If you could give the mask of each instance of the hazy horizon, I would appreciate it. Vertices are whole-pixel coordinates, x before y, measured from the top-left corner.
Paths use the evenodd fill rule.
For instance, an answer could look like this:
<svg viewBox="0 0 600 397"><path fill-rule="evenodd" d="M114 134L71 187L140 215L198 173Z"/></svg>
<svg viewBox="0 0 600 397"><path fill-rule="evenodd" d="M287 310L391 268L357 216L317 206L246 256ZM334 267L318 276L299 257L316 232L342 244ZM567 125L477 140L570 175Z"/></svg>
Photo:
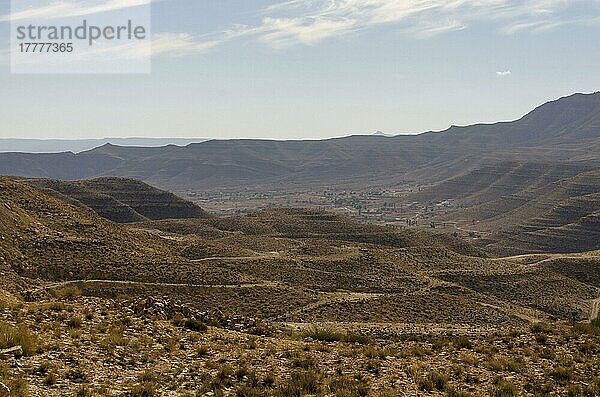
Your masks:
<svg viewBox="0 0 600 397"><path fill-rule="evenodd" d="M241 2L232 0L197 2L189 0L165 0L152 2L153 64L151 75L11 75L8 59L9 3L0 4L0 101L3 123L0 137L71 139L102 137L185 137L287 139L318 139L370 133L380 130L388 134L413 133L444 130L450 126L517 119L541 103L577 92L589 92L600 88L600 57L595 43L600 24L600 0L559 1L511 0L462 1L422 0L408 3L395 0L358 1L354 0L333 1L315 0ZM91 0L83 6L65 0L63 9L78 7L76 12L93 13L98 9L138 6L151 0L122 1ZM114 57L130 57L136 54L120 53Z"/></svg>
<svg viewBox="0 0 600 397"><path fill-rule="evenodd" d="M316 137L255 137L235 136L231 137L205 136L132 136L64 137L21 137L9 137L0 136L0 141L54 141L71 142L92 141L129 140L134 141L138 140L157 141L173 141L173 143L166 143L178 146L184 146L190 143L199 143L211 140L242 140L246 139L265 140L324 140L348 137L353 136L369 136L383 134L387 137L404 135L408 136L413 135L417 135L432 132L442 132L452 127L458 127L481 124L491 124L515 121L519 119L543 104L562 98L578 94L582 94L586 95L596 93L600 91L588 91L586 92L576 92L556 98L552 98L534 107L517 117L498 120L477 121L467 124L450 124L445 128L434 130L407 132L392 132L377 130L370 132L330 136ZM136 146L132 142L123 146ZM0 151L8 151L1 148L0 146ZM183 141L191 141L188 143L183 143ZM154 146L162 146L158 144Z"/></svg>

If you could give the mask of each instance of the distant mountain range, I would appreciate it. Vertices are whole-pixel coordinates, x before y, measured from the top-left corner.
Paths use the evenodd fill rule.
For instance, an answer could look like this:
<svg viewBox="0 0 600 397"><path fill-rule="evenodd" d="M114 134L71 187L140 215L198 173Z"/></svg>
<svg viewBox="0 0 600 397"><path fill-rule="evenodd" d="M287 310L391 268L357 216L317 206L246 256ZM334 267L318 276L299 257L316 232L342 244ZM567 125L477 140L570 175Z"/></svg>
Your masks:
<svg viewBox="0 0 600 397"><path fill-rule="evenodd" d="M209 139L201 138L114 138L92 139L22 139L0 138L0 152L48 153L53 153L70 152L77 153L95 148L103 145L107 143L124 146L134 146L151 147L173 145L184 146L193 143L203 142Z"/></svg>
<svg viewBox="0 0 600 397"><path fill-rule="evenodd" d="M600 92L590 94L575 94L540 106L516 121L458 127L454 126L444 131L388 137L380 134L357 136L317 141L214 140L182 146L142 147L117 146L111 143L80 153L33 154L29 153L0 153L0 174L26 177L74 180L104 177L123 177L137 179L174 192L205 191L228 189L276 190L288 192L295 188L316 191L323 188L354 189L381 188L390 189L410 183L420 185L419 192L406 196L405 200L429 204L452 198L456 206L440 222L472 220L488 233L488 240L483 241L494 251L505 254L504 247L509 246L516 252L528 252L538 249L554 251L600 249L598 226L600 218L600 187L597 182L600 174Z"/></svg>
<svg viewBox="0 0 600 397"><path fill-rule="evenodd" d="M324 185L351 183L370 184L391 183L409 178L425 182L439 181L497 161L514 161L567 163L585 170L596 167L600 158L600 93L572 95L540 106L519 120L492 124L480 124L464 127L452 127L446 131L389 137L379 136L356 136L318 141L218 140L190 144L184 147L173 146L155 147L127 147L107 143L94 149L76 154L70 153L40 154L0 153L0 174L71 180L105 176L116 176L136 178L170 190L203 189L238 186L301 184Z"/></svg>

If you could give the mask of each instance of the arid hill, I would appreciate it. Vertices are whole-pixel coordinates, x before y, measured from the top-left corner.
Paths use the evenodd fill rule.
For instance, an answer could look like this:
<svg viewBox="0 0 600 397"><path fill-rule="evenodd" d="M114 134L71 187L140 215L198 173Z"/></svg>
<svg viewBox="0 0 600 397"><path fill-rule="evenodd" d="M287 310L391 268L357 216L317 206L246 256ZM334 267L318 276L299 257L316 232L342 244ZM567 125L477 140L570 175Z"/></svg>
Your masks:
<svg viewBox="0 0 600 397"><path fill-rule="evenodd" d="M103 216L121 222L135 222L168 218L207 217L201 209L145 186L135 190L146 190L145 197L134 197L129 192L135 188L114 177L135 178L194 200L204 195L217 204L211 207L199 200L210 212L247 213L260 209L285 206L291 196L298 195L295 208L313 202L322 202L322 191L327 190L337 194L353 192L367 196L373 191L391 193L383 200L371 196L364 200L380 208L391 202L400 207L416 206L421 210L387 216L381 223L421 219L420 227L427 227L430 222L447 225L443 231L449 234L476 234L474 242L491 254L504 255L532 252L570 252L600 249L597 231L598 187L596 176L600 169L600 93L571 95L542 105L515 121L450 128L445 131L409 136L357 136L319 141L215 140L186 146L144 147L122 147L109 144L78 154L68 153L46 154L0 153L0 174L67 180L101 178L92 182L65 183L42 180L32 182L59 197L87 205ZM428 208L451 199L453 207L442 213L425 213ZM249 198L267 197L255 207L247 208ZM334 200L326 201L327 209L335 209ZM577 190L579 185L585 186L585 192Z"/></svg>
<svg viewBox="0 0 600 397"><path fill-rule="evenodd" d="M420 200L431 205L446 200L452 200L452 206L444 213L435 218L436 222L457 222L460 227L478 231L482 236L477 243L488 252L501 255L538 252L562 252L595 250L600 248L600 227L598 222L600 211L600 170L587 171L585 166L571 167L560 165L549 167L539 164L517 164L511 163L499 168L488 166L442 182L409 196L407 200Z"/></svg>
<svg viewBox="0 0 600 397"><path fill-rule="evenodd" d="M165 220L122 225L102 219L90 210L71 205L41 192L24 183L4 178L1 182L3 235L1 242L3 263L7 273L20 283L6 287L16 291L31 283L27 297L49 281L56 286L76 285L88 295L115 296L159 293L177 297L198 307L286 322L339 321L344 318L360 323L446 323L488 324L521 323L527 318L567 318L575 313L582 318L587 317L591 299L598 297L597 286L580 275L584 268L593 275L599 263L597 253L542 257L488 258L471 245L457 238L400 228L363 224L345 217L320 211L293 209L263 211L249 216L229 218ZM563 258L565 266L575 266L579 269L572 279L568 269L556 269ZM539 265L554 262L552 269Z"/></svg>
<svg viewBox="0 0 600 397"><path fill-rule="evenodd" d="M210 271L177 255L172 242L149 233L124 227L100 217L91 210L72 205L44 193L24 183L5 178L0 178L0 218L2 234L0 245L1 264L9 274L36 280L76 280L87 279L186 282L192 280L203 281L211 278ZM8 283L4 287L14 290L23 282L16 285ZM218 275L219 280L229 279L224 275Z"/></svg>
<svg viewBox="0 0 600 397"><path fill-rule="evenodd" d="M101 216L110 220L121 223L165 219L204 218L208 218L210 215L193 203L182 199L171 193L153 187L137 180L122 178L99 178L91 180L75 181L74 182L44 179L34 179L26 180L27 183L49 194L77 205L89 207Z"/></svg>
<svg viewBox="0 0 600 397"><path fill-rule="evenodd" d="M457 238L401 228L364 224L340 215L305 209L272 209L241 217L194 219L173 219L120 224L104 219L90 209L68 203L38 190L21 180L0 177L0 394L10 389L10 396L110 396L225 395L282 397L304 395L374 396L471 395L517 396L524 393L553 392L559 395L597 395L600 388L595 357L599 351L600 251L571 254L544 254L491 258Z"/></svg>

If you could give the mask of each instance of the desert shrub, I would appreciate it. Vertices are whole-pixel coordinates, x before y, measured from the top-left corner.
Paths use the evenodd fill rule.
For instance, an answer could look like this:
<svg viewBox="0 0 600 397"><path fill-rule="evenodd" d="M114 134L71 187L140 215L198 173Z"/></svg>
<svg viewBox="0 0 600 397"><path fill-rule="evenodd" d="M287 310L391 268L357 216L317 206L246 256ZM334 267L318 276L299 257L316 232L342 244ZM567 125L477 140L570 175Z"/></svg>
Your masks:
<svg viewBox="0 0 600 397"><path fill-rule="evenodd" d="M306 356L299 357L292 360L292 364L294 367L301 368L307 370L316 366L317 364L315 360L312 356L308 355L304 355Z"/></svg>
<svg viewBox="0 0 600 397"><path fill-rule="evenodd" d="M236 396L239 397L260 397L264 396L264 392L260 388L247 386L240 386L236 391Z"/></svg>
<svg viewBox="0 0 600 397"><path fill-rule="evenodd" d="M22 346L23 354L27 356L33 355L37 349L37 338L29 331L25 325L14 326L0 321L0 350L17 346Z"/></svg>
<svg viewBox="0 0 600 397"><path fill-rule="evenodd" d="M446 374L438 372L439 371L431 371L428 375L428 379L431 381L435 388L435 389L440 390L440 391L445 389L448 382L448 377Z"/></svg>
<svg viewBox="0 0 600 397"><path fill-rule="evenodd" d="M67 321L67 326L70 328L75 329L80 328L83 324L83 322L81 318L76 316L74 316Z"/></svg>
<svg viewBox="0 0 600 397"><path fill-rule="evenodd" d="M209 354L209 350L208 346L204 345L201 345L196 348L196 352L199 357L204 357L208 355Z"/></svg>
<svg viewBox="0 0 600 397"><path fill-rule="evenodd" d="M542 322L535 322L537 323L533 323L530 327L531 332L536 333L550 333L552 332L552 328L548 323Z"/></svg>
<svg viewBox="0 0 600 397"><path fill-rule="evenodd" d="M573 370L570 368L563 367L559 366L560 367L556 367L550 372L550 376L557 381L562 383L570 381L573 377Z"/></svg>
<svg viewBox="0 0 600 397"><path fill-rule="evenodd" d="M157 395L157 388L155 382L141 382L131 387L127 394L128 397L152 397Z"/></svg>
<svg viewBox="0 0 600 397"><path fill-rule="evenodd" d="M14 370L5 365L0 362L0 381L8 387L11 391L10 397L27 397L29 394L28 389L28 385L25 379L20 375L15 375Z"/></svg>
<svg viewBox="0 0 600 397"><path fill-rule="evenodd" d="M548 340L548 336L546 334L542 333L539 333L535 335L535 339L538 344L546 344Z"/></svg>
<svg viewBox="0 0 600 397"><path fill-rule="evenodd" d="M257 321L254 327L252 327L249 331L250 334L260 336L269 336L272 334L272 330L270 326L266 323L261 321Z"/></svg>
<svg viewBox="0 0 600 397"><path fill-rule="evenodd" d="M435 390L444 391L448 383L448 375L444 374L437 371L429 371L426 375L417 377L417 385L420 390L425 391L431 391Z"/></svg>
<svg viewBox="0 0 600 397"><path fill-rule="evenodd" d="M187 319L183 321L183 327L189 330L197 332L204 332L208 329L207 325L200 321L195 319Z"/></svg>
<svg viewBox="0 0 600 397"><path fill-rule="evenodd" d="M354 379L347 377L340 377L336 378L329 382L329 390L334 393L335 397L352 397L356 396L361 397L366 397L369 392L369 387L366 381L362 380Z"/></svg>
<svg viewBox="0 0 600 397"><path fill-rule="evenodd" d="M325 327L318 327L314 326L302 332L302 338L310 338L314 340L322 341L327 342L335 342L342 341L344 334L336 329Z"/></svg>
<svg viewBox="0 0 600 397"><path fill-rule="evenodd" d="M74 310L71 306L66 304L62 302L51 302L49 303L40 305L39 308L42 310L47 310L55 312L70 311Z"/></svg>
<svg viewBox="0 0 600 397"><path fill-rule="evenodd" d="M452 342L455 348L460 349L472 349L474 345L473 344L472 342L468 337L464 336L460 336L455 338L454 338Z"/></svg>
<svg viewBox="0 0 600 397"><path fill-rule="evenodd" d="M63 299L73 299L79 296L81 296L82 292L78 287L70 285L71 286L66 286L59 288L50 290L50 294L56 298Z"/></svg>
<svg viewBox="0 0 600 397"><path fill-rule="evenodd" d="M501 378L496 380L495 379L491 392L491 396L496 397L516 397L520 395L518 388L510 382Z"/></svg>
<svg viewBox="0 0 600 397"><path fill-rule="evenodd" d="M318 379L318 375L313 371L302 371L304 372L294 371L285 383L279 387L276 393L277 396L286 397L300 397L306 394L317 394L319 390Z"/></svg>
<svg viewBox="0 0 600 397"><path fill-rule="evenodd" d="M449 387L446 392L448 397L470 397L471 395L471 393L462 390L458 390L453 387Z"/></svg>
<svg viewBox="0 0 600 397"><path fill-rule="evenodd" d="M372 343L372 339L368 336L352 332L347 332L347 333L343 335L342 340L343 342L359 344L367 344Z"/></svg>
<svg viewBox="0 0 600 397"><path fill-rule="evenodd" d="M273 387L276 381L275 376L272 372L268 372L263 379L262 384L266 387Z"/></svg>
<svg viewBox="0 0 600 397"><path fill-rule="evenodd" d="M57 380L56 374L52 372L48 372L50 373L47 373L45 377L44 376L43 384L47 386L51 386L55 384L56 384Z"/></svg>
<svg viewBox="0 0 600 397"><path fill-rule="evenodd" d="M75 396L80 397L91 397L93 394L91 390L88 386L84 385L77 390Z"/></svg>
<svg viewBox="0 0 600 397"><path fill-rule="evenodd" d="M373 359L377 358L382 359L386 358L388 356L395 356L397 352L394 349L390 348L382 348L370 346L365 346L363 349L364 356L368 358Z"/></svg>
<svg viewBox="0 0 600 397"><path fill-rule="evenodd" d="M576 323L573 327L573 331L578 334L585 334L597 336L600 336L600 319L595 319L590 323Z"/></svg>
<svg viewBox="0 0 600 397"><path fill-rule="evenodd" d="M124 330L120 327L115 327L111 329L109 334L101 341L100 345L104 348L110 351L114 349L117 346L126 346L130 343L130 339L123 335Z"/></svg>
<svg viewBox="0 0 600 397"><path fill-rule="evenodd" d="M87 382L88 378L87 374L81 369L79 368L74 368L67 372L65 376L68 379L76 383L83 383Z"/></svg>

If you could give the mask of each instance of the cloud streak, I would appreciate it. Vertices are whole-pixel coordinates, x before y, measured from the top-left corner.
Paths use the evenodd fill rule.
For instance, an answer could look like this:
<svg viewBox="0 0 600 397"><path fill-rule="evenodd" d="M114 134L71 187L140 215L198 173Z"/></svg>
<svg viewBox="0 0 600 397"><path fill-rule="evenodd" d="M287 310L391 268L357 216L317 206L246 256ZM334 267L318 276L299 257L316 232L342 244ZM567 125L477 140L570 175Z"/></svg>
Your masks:
<svg viewBox="0 0 600 397"><path fill-rule="evenodd" d="M128 8L140 6L149 5L152 0L91 0L75 1L57 0L45 6L20 10L7 15L0 15L0 22L18 21L32 19L47 20L45 19L65 18L91 15L106 12L115 11Z"/></svg>
<svg viewBox="0 0 600 397"><path fill-rule="evenodd" d="M258 12L259 21L252 25L232 25L229 29L203 36L196 36L189 33L161 33L153 39L153 55L191 55L205 52L239 38L250 38L275 49L287 48L297 45L314 45L330 38L342 36L382 26L391 26L410 37L425 39L439 35L464 30L478 23L484 23L502 34L512 35L524 32L542 32L568 25L600 25L600 0L291 0L266 7ZM48 18L71 16L80 16L149 4L152 0L58 0L46 7L21 11L12 16L13 20L44 16ZM0 21L10 20L11 16L1 16Z"/></svg>
<svg viewBox="0 0 600 397"><path fill-rule="evenodd" d="M455 31L466 29L472 24L482 22L499 25L498 32L505 34L513 34L523 31L541 31L553 29L568 24L600 24L599 18L594 16L600 12L600 0L385 0L292 0L267 7L263 12L264 16L261 23L252 29L260 41L277 48L301 44L314 44L331 37L338 36L383 25L393 25L406 33L418 38L424 38ZM597 13L589 12L591 7Z"/></svg>

